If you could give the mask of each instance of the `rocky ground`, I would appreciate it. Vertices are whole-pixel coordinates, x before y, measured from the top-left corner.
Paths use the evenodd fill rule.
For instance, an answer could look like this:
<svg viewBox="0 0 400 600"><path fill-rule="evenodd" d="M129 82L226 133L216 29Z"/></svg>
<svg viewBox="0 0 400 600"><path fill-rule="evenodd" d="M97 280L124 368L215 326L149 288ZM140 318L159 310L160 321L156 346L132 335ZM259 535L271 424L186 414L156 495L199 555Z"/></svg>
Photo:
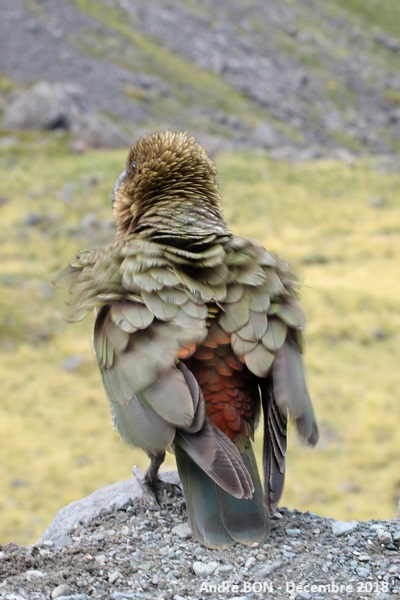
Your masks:
<svg viewBox="0 0 400 600"><path fill-rule="evenodd" d="M84 500L64 508L36 545L21 547L11 544L0 546L0 598L7 600L42 600L52 598L67 600L86 600L92 598L112 598L116 600L143 599L201 600L208 598L239 600L262 598L317 600L335 599L384 600L400 596L400 521L343 522L306 513L281 509L273 516L271 534L265 543L248 548L238 545L223 551L209 550L201 546L193 539L187 520L184 502L178 490L161 507L137 491L133 480L101 490ZM118 504L112 507L112 496Z"/></svg>
<svg viewBox="0 0 400 600"><path fill-rule="evenodd" d="M176 0L147 2L132 0L111 0L91 3L68 0L56 3L51 0L15 0L2 3L0 25L0 72L5 79L0 82L3 93L4 128L26 127L25 111L32 110L32 98L25 99L25 110L17 97L33 84L43 81L67 87L63 111L55 116L52 103L60 88L49 93L50 109L41 97L35 119L41 120L48 113L52 114L45 127L71 128L91 145L126 145L126 134L131 139L146 130L167 127L188 129L218 146L248 146L267 149L278 157L310 158L344 152L388 154L397 151L400 134L400 74L399 69L400 39L339 8L333 2L275 0L233 3L217 0L193 3ZM104 120L93 123L93 114Z"/></svg>

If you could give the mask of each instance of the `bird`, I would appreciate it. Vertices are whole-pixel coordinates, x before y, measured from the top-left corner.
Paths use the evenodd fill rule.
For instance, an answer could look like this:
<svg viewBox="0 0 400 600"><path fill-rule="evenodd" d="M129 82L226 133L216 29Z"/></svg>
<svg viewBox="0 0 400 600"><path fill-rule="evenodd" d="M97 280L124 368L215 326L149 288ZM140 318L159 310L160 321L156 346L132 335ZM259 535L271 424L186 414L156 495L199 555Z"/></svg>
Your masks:
<svg viewBox="0 0 400 600"><path fill-rule="evenodd" d="M164 130L143 136L129 150L126 163L112 190L112 210L115 222L115 239L103 248L80 251L56 279L59 284L69 289L70 320L78 321L94 311L95 319L92 344L109 402L113 425L127 445L143 449L151 461L143 482L155 493L160 482L159 471L168 450L174 453L193 535L205 548L224 549L236 543L247 545L262 542L270 533L270 515L277 507L284 485L288 419L292 419L302 439L312 447L318 442L318 426L307 388L303 359L305 317L299 301L300 282L286 261L249 239L233 235L224 218L216 166L196 139L185 132ZM262 455L263 486L254 451L254 433L262 417L264 428Z"/></svg>

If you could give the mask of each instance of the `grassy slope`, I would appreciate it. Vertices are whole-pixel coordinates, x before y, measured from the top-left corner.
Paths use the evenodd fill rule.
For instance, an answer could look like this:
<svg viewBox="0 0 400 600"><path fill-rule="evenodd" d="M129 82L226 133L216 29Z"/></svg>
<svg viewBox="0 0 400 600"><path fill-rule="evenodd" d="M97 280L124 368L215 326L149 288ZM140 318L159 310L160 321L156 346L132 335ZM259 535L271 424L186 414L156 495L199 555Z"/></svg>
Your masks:
<svg viewBox="0 0 400 600"><path fill-rule="evenodd" d="M398 429L399 409L396 397L400 384L398 361L400 319L398 308L400 285L398 278L400 215L396 193L400 183L400 176L377 171L364 161L351 166L334 163L291 165L269 161L265 156L235 153L217 156L227 218L236 234L253 236L284 256L296 267L304 281L303 298L309 322L306 360L310 386L321 425L321 442L315 451L301 447L292 431L284 504L342 518L394 517L400 485L398 474ZM123 446L110 426L106 399L90 348L91 318L76 325L65 324L64 294L51 288L50 277L82 247L99 245L113 234L103 222L109 220L109 191L124 162L124 153L92 151L78 156L69 152L66 140L51 137L45 144L28 135L18 151L3 152L0 165L3 174L0 195L7 200L0 208L3 227L0 234L0 279L3 289L0 299L0 375L3 393L0 409L0 437L3 446L0 468L0 541L34 542L59 507L99 487L130 475L130 464L146 467L146 457ZM80 357L81 363L71 372L62 367L68 357ZM83 230L79 223L89 213L95 222L91 230ZM25 225L28 214L40 218L36 226ZM379 209L368 201L379 197L384 204Z"/></svg>
<svg viewBox="0 0 400 600"><path fill-rule="evenodd" d="M333 0L333 3L349 14L352 14L354 18L365 26L369 27L378 28L390 35L398 37L399 33L399 29L398 25L400 21L400 6L397 0Z"/></svg>

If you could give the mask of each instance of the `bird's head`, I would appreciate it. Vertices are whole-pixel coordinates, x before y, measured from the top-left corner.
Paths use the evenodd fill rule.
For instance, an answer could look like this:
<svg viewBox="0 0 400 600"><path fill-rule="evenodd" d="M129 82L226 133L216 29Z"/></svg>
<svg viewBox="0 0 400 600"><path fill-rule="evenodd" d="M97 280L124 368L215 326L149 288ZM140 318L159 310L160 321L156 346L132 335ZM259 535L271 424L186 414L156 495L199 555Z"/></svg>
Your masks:
<svg viewBox="0 0 400 600"><path fill-rule="evenodd" d="M208 218L217 224L224 223L221 209L216 168L204 149L194 139L186 134L169 131L162 131L141 138L131 148L128 155L125 169L118 178L113 189L112 198L113 211L117 224L118 236L124 236L134 231L152 230L168 237L170 231L183 235L190 236L194 228L201 229L201 222Z"/></svg>

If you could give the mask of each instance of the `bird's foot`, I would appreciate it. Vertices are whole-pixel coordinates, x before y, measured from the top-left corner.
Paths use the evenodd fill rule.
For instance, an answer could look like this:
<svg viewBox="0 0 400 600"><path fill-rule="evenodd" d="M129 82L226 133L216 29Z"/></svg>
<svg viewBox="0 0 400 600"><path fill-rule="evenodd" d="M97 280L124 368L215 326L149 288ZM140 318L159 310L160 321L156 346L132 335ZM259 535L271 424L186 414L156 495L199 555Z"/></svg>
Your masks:
<svg viewBox="0 0 400 600"><path fill-rule="evenodd" d="M147 486L152 492L157 502L161 506L167 504L172 504L174 500L177 496L182 496L182 491L179 485L171 482L165 481L161 478L157 477L155 481L147 481L145 475L144 481Z"/></svg>
<svg viewBox="0 0 400 600"><path fill-rule="evenodd" d="M161 479L158 475L154 476L154 472L149 468L147 472L144 475L136 466L132 466L132 470L135 477L142 489L144 497L148 499L152 504L156 504L160 506L173 503L174 499L178 497L182 497L182 492L181 487L177 484Z"/></svg>

